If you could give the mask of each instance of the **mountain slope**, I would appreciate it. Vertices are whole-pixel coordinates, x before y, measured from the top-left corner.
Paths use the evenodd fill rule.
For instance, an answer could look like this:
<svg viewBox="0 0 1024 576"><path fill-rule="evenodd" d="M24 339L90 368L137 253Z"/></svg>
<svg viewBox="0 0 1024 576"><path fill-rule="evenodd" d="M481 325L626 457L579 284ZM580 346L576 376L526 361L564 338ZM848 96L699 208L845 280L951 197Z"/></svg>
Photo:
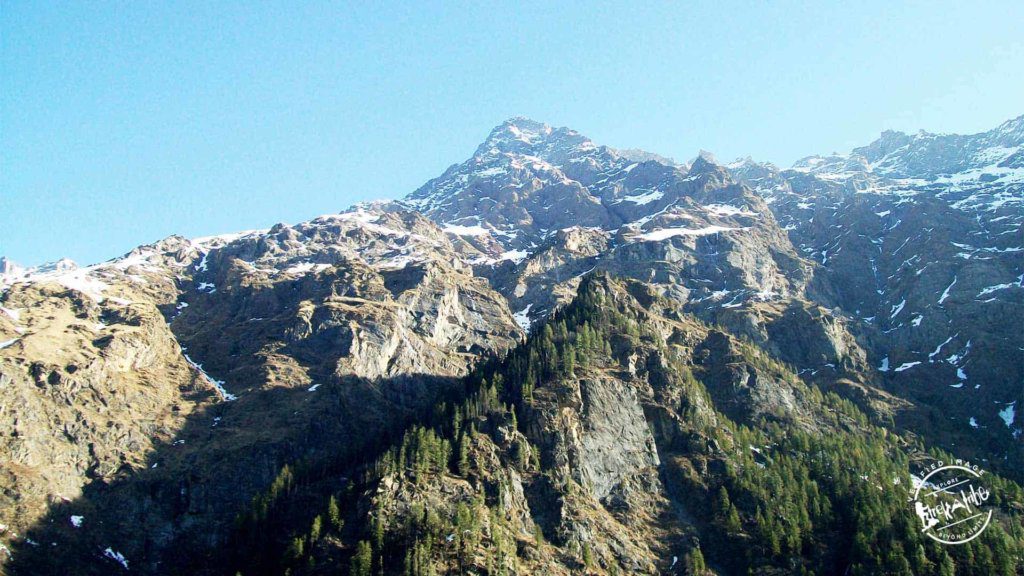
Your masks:
<svg viewBox="0 0 1024 576"><path fill-rule="evenodd" d="M314 503L287 540L278 515L301 502L315 503L310 485L296 484L294 494L242 529L251 538L276 525L278 557L239 555L236 566L242 573L320 574L349 563L352 574L527 573L699 573L707 566L716 573L791 573L803 570L834 573L927 573L946 562L965 574L1012 574L1022 552L1019 520L1009 508L983 540L952 551L924 538L915 528L907 501L911 487L898 481L911 474L911 461L929 460L920 447L886 434L849 403L802 384L798 377L757 349L680 312L677 303L657 297L643 284L590 275L580 286L578 297L504 360L489 363L468 378L466 400L438 406L423 426L413 426L392 448L365 466L347 486L328 482L319 508ZM1000 481L1010 500L1021 496L1021 487ZM260 551L274 545L256 538Z"/></svg>
<svg viewBox="0 0 1024 576"><path fill-rule="evenodd" d="M879 141L843 156L807 158L786 171L748 159L722 167L705 153L686 166L657 160L633 161L572 131L518 118L498 126L467 162L457 164L404 201L490 255L474 265L508 300L525 326L568 301L584 271L602 270L648 282L704 320L721 324L761 345L811 379L946 445L998 461L1012 471L1024 467L1016 407L1023 404L1024 339L1022 335L1024 186L1016 164L1022 145L1022 117L974 136L885 133Z"/></svg>
<svg viewBox="0 0 1024 576"><path fill-rule="evenodd" d="M130 559L147 558L149 571L178 561L176 543L195 538L200 549L217 545L238 508L273 481L279 462L336 448L371 443L447 390L480 356L503 351L516 343L521 334L503 299L463 264L458 250L476 252L420 216L359 210L294 226L278 225L271 230L195 240L171 238L103 265L20 272L3 293L0 335L7 343L0 351L0 417L12 434L4 436L4 494L13 494L0 511L5 536L26 547L20 535L35 524L33 542L60 541L64 546L49 555L57 562L101 553L108 546ZM73 515L88 520L81 529L68 523ZM140 533L138 526L160 527Z"/></svg>
<svg viewBox="0 0 1024 576"><path fill-rule="evenodd" d="M326 572L365 554L398 554L384 568L422 573L474 566L479 571L668 571L695 568L702 556L719 573L903 569L882 547L893 534L849 523L855 500L872 502L871 525L913 526L895 506L904 488L873 495L935 447L981 462L991 471L1022 481L1024 450L1018 407L1024 406L1024 261L1021 117L974 136L885 133L878 141L844 156L810 157L787 171L748 159L722 167L706 152L689 162L600 146L572 130L516 117L496 127L473 155L400 201L371 203L295 225L192 240L174 237L84 269L66 260L30 271L0 262L0 423L14 432L0 440L0 543L14 573L107 573L125 568L146 573ZM776 471L811 492L788 496L792 514L770 520L768 495L778 493ZM916 573L937 569L947 557L926 545L910 564ZM315 513L332 494L343 509L320 519L325 542L311 536ZM947 561L989 573L1000 567L956 554ZM985 541L1002 561L1016 553L998 537ZM877 482L857 489L858 472L874 467ZM919 539L899 532L900 546L917 546ZM453 521L475 536L445 531ZM1012 507L1000 525L1015 527ZM823 450L840 460L816 461Z"/></svg>
<svg viewBox="0 0 1024 576"><path fill-rule="evenodd" d="M1017 117L988 132L969 136L885 132L879 140L846 156L812 157L801 161L789 171L747 160L730 166L731 173L763 195L802 253L817 261L833 289L832 302L858 318L859 332L871 343L872 363L884 374L890 389L937 407L952 422L925 427L945 430L945 444L976 447L978 435L1013 447L995 454L1019 470L1024 463L1020 441L1021 421L1012 417L1017 406L1024 405L1024 344L1020 327L1024 322L1024 180L1018 159L1024 148L1024 117Z"/></svg>

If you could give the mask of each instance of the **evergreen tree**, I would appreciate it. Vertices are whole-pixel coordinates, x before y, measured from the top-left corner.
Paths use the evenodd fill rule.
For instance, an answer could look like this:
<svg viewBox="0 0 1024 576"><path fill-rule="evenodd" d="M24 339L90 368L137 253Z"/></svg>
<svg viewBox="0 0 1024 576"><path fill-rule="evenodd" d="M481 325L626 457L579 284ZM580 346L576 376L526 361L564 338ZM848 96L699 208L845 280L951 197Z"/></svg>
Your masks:
<svg viewBox="0 0 1024 576"><path fill-rule="evenodd" d="M357 544L355 553L351 559L350 568L350 576L372 576L372 570L373 554L370 542L363 540Z"/></svg>
<svg viewBox="0 0 1024 576"><path fill-rule="evenodd" d="M699 547L696 547L688 553L684 560L684 567L687 575L692 576L703 576L706 571L705 559L701 550Z"/></svg>
<svg viewBox="0 0 1024 576"><path fill-rule="evenodd" d="M469 472L469 441L466 434L464 433L459 436L458 445L457 470L458 473L463 476L467 476Z"/></svg>
<svg viewBox="0 0 1024 576"><path fill-rule="evenodd" d="M328 504L328 519L333 529L340 532L344 525L336 497L331 494Z"/></svg>

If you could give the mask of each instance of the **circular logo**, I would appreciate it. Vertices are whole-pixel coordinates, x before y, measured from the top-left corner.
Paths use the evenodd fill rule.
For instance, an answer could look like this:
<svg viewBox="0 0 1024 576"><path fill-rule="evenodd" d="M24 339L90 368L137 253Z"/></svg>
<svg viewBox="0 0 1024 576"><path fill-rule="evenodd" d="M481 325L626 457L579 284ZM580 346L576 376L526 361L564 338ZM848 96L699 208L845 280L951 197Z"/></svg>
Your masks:
<svg viewBox="0 0 1024 576"><path fill-rule="evenodd" d="M938 461L919 482L915 477L915 489L912 502L915 512L921 523L922 532L935 541L945 544L961 544L971 541L983 532L990 523L993 513L992 507L986 504L991 495L990 489L985 486L982 477L985 471L967 462L948 465Z"/></svg>

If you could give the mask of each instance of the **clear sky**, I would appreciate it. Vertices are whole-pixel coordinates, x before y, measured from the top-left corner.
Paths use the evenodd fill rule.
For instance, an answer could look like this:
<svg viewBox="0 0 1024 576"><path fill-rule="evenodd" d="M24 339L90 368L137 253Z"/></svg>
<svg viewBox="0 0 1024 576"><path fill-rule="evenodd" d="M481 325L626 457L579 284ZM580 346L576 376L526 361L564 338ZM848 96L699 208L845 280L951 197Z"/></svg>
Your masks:
<svg viewBox="0 0 1024 576"><path fill-rule="evenodd" d="M574 128L605 145L640 148L685 160L704 147L724 160L746 155L786 165L805 155L842 151L872 141L884 128L977 133L1024 112L1024 2L819 3L670 3L650 5L552 2L409 4L373 8L374 2L37 2L4 0L0 14L0 253L26 265L67 256L85 264L117 256L137 245L176 233L194 236L265 227L342 210L358 200L400 197L469 155L495 124L515 114Z"/></svg>

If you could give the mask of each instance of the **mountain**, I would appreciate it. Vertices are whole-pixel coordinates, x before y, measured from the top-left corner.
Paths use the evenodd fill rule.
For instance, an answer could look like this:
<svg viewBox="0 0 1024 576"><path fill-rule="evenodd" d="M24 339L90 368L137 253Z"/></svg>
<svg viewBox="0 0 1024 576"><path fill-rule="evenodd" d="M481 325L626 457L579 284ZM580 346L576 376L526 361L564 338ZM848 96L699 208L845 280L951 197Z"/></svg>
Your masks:
<svg viewBox="0 0 1024 576"><path fill-rule="evenodd" d="M1024 116L977 136L884 133L877 141L843 156L807 157L786 170L748 158L724 166L703 150L691 163L596 144L576 131L517 117L498 125L472 155L401 200L362 204L299 224L191 240L174 236L105 263L80 268L69 260L27 270L3 260L0 300L0 424L11 433L0 436L0 556L12 574L129 571L148 573L337 573L338 566L410 573L616 573L902 572L901 549L915 574L952 566L962 573L1003 573L1021 562L1020 512L1024 443L1017 407L1024 406L1024 151ZM907 529L917 521L904 505L914 468L953 455L983 464L1001 489L997 529L955 554ZM770 515L782 484L797 486L776 518Z"/></svg>
<svg viewBox="0 0 1024 576"><path fill-rule="evenodd" d="M801 253L817 263L832 289L832 303L858 318L861 335L892 390L934 406L955 423L976 422L979 428L1020 437L1021 424L1008 417L1023 403L1024 360L1020 326L1024 324L1024 174L1019 165L1024 139L1024 117L1019 117L987 132L970 136L886 132L876 141L845 156L809 157L788 170L747 161L730 166L733 175L765 198ZM1020 457L1019 443L1006 457Z"/></svg>
<svg viewBox="0 0 1024 576"><path fill-rule="evenodd" d="M703 320L727 326L831 389L842 386L868 401L950 446L970 447L997 441L1007 447L993 456L1022 465L1018 441L1021 425L1005 418L1020 405L1024 366L1021 339L1024 237L1024 174L1019 167L1024 116L974 136L883 133L879 140L843 156L806 158L788 170L746 159L721 167L704 151L688 166L631 160L574 132L516 118L497 127L471 158L410 195L405 202L493 256L477 268L522 316L535 320L571 299L581 274L595 269L645 281ZM888 395L911 401L914 406L898 408Z"/></svg>

